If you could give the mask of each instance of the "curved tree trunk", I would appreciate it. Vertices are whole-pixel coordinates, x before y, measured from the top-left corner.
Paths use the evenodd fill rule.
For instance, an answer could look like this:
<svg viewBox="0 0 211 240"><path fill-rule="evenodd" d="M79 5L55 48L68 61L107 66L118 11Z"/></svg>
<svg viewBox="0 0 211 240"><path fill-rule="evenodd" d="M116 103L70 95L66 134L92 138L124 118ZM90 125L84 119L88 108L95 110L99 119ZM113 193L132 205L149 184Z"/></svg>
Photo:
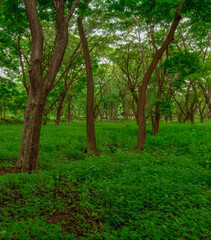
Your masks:
<svg viewBox="0 0 211 240"><path fill-rule="evenodd" d="M82 44L84 60L85 62L87 81L87 117L86 121L87 129L87 152L93 151L93 152L97 154L96 142L95 133L95 125L94 127L95 122L95 118L94 99L94 84L92 70L91 61L89 53L88 43L87 40L83 26L83 19L79 16L77 20L78 26L78 28Z"/></svg>
<svg viewBox="0 0 211 240"><path fill-rule="evenodd" d="M150 65L145 75L141 85L139 88L139 94L138 115L138 133L137 150L141 150L145 144L146 134L146 128L145 113L146 95L147 89L151 76L153 72L156 67L159 60L168 47L169 45L173 40L174 34L180 21L182 18L179 12L182 9L184 0L182 0L179 4L176 10L174 19L171 25L171 26L170 30L166 39L159 50L156 52Z"/></svg>

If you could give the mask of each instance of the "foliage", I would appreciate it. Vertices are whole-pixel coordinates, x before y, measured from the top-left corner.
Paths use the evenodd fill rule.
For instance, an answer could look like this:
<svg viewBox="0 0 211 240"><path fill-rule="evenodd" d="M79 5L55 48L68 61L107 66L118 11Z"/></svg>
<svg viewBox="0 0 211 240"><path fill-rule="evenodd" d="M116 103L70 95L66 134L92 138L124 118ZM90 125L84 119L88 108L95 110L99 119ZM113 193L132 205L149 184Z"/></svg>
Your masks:
<svg viewBox="0 0 211 240"><path fill-rule="evenodd" d="M147 144L142 154L137 153L135 149L136 143L134 136L137 131L137 126L131 121L126 124L118 123L96 123L96 133L101 156L93 157L78 150L85 148L85 123L75 121L73 125L63 124L57 127L50 124L44 127L41 134L40 171L32 174L11 174L0 176L0 238L5 239L124 239L205 239L210 237L208 218L209 208L208 193L209 180L208 161L210 157L210 125L207 132L202 124L198 124L194 126L173 124L167 125L162 124L159 136L154 137L150 135L150 126L147 127ZM0 125L0 160L1 166L11 167L18 153L22 127L17 125L8 126Z"/></svg>

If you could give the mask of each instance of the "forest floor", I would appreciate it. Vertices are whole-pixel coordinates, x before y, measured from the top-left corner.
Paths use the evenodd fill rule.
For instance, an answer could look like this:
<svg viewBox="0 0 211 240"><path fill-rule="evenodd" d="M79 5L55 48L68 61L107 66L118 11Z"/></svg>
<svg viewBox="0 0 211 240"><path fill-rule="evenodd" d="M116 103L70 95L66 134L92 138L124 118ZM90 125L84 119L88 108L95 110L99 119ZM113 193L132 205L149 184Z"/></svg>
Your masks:
<svg viewBox="0 0 211 240"><path fill-rule="evenodd" d="M0 179L0 239L97 239L117 240L122 239L134 240L139 239L197 239L207 239L211 237L209 226L209 161L211 157L211 127L209 123L207 131L204 124L189 125L171 124L161 124L160 133L156 136L152 136L150 126L147 126L147 142L145 148L141 153L136 151L137 129L135 122L122 123L117 121L113 123L96 123L96 130L97 145L100 152L100 156L93 156L82 151L86 146L86 131L84 122L75 122L71 125L62 123L59 127L50 124L42 128L40 146L39 171L32 174L2 174L13 167L18 155L20 145L22 125L0 125L0 168L2 172Z"/></svg>

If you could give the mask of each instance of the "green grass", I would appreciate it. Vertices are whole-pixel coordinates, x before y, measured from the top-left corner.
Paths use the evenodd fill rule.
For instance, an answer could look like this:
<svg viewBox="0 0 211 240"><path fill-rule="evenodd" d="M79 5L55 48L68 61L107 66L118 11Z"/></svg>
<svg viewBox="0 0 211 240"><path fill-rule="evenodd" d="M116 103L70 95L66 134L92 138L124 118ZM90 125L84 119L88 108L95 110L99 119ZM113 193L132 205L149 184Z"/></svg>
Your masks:
<svg viewBox="0 0 211 240"><path fill-rule="evenodd" d="M136 151L137 132L137 125L133 121L126 123L96 123L96 130L97 144L101 154L95 158L80 151L86 147L86 134L85 123L75 121L72 125L62 124L56 128L52 123L42 128L40 147L39 171L32 174L8 174L0 177L0 239L106 239L110 240L125 239L210 239L209 202L209 167L211 143L211 137L210 124L206 132L204 125L200 124L194 125L162 124L159 136L151 136L150 126L147 126L147 142L144 150L141 154ZM0 167L11 168L18 156L22 129L22 125L0 125Z"/></svg>

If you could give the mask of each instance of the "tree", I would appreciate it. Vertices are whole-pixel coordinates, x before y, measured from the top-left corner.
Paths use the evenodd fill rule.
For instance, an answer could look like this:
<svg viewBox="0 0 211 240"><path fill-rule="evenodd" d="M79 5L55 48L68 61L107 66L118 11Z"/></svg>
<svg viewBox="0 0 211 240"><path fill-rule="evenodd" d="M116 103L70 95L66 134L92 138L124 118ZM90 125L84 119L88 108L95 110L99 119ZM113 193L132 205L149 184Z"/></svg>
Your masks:
<svg viewBox="0 0 211 240"><path fill-rule="evenodd" d="M92 150L96 155L97 151L96 143L95 130L95 125L94 127L95 120L94 101L94 85L92 69L91 61L89 53L89 49L87 40L85 32L83 26L83 20L80 16L77 20L78 26L78 28L82 45L86 71L87 81L87 115L86 119L87 133L87 152L91 152Z"/></svg>
<svg viewBox="0 0 211 240"><path fill-rule="evenodd" d="M18 173L21 172L30 172L38 169L38 163L39 145L42 116L47 97L52 88L54 82L62 62L68 42L68 31L69 21L73 14L80 0L75 0L72 5L66 16L64 14L65 1L63 0L53 1L55 13L56 30L55 47L52 55L49 61L48 66L49 66L45 74L44 74L42 62L44 37L41 23L39 17L36 0L24 0L25 9L31 33L32 42L31 49L31 55L30 64L28 70L28 88L29 94L27 106L25 112L24 124L22 137L19 158L15 166L14 172Z"/></svg>
<svg viewBox="0 0 211 240"><path fill-rule="evenodd" d="M171 42L173 41L174 33L179 23L182 18L179 12L182 9L184 0L182 0L179 4L175 12L174 20L173 21L166 39L159 50L157 50L149 67L144 77L141 85L139 89L139 94L138 115L138 135L137 148L138 150L142 149L145 143L146 133L145 111L146 97L146 93L147 89L151 76L153 72L156 67L159 60L168 47Z"/></svg>

